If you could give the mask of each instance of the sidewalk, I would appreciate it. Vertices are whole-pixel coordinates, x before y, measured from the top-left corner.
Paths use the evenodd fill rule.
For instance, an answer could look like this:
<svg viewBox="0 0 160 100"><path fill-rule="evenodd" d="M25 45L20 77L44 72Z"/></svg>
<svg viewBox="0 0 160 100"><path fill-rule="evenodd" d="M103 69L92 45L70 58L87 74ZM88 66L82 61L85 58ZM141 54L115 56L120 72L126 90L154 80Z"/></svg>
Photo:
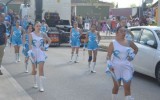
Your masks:
<svg viewBox="0 0 160 100"><path fill-rule="evenodd" d="M25 91L16 81L16 80L12 78L12 77L3 66L2 69L3 75L0 76L0 100L33 100Z"/></svg>
<svg viewBox="0 0 160 100"><path fill-rule="evenodd" d="M101 36L101 40L99 44L100 50L102 51L106 51L111 41L115 38L115 34L111 34L109 35L108 33L106 37L106 33L102 33L101 31L100 36Z"/></svg>

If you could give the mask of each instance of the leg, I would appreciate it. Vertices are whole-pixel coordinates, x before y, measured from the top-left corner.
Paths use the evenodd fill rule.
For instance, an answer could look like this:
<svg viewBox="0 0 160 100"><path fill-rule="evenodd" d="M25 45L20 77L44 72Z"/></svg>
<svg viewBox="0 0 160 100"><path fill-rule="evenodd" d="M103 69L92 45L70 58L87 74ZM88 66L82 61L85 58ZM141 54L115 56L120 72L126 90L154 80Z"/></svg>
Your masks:
<svg viewBox="0 0 160 100"><path fill-rule="evenodd" d="M20 62L20 55L19 50L20 52L20 46L17 46L17 50L18 56L18 62Z"/></svg>
<svg viewBox="0 0 160 100"><path fill-rule="evenodd" d="M34 80L34 88L38 88L37 75L36 65L34 64L32 64L32 73Z"/></svg>
<svg viewBox="0 0 160 100"><path fill-rule="evenodd" d="M29 58L27 57L25 57L25 72L28 73L28 62Z"/></svg>
<svg viewBox="0 0 160 100"><path fill-rule="evenodd" d="M14 46L15 52L15 61L17 64L18 56L18 48L17 50L18 46L16 45Z"/></svg>
<svg viewBox="0 0 160 100"><path fill-rule="evenodd" d="M44 66L44 62L40 62L42 63L39 63L39 80L40 84L39 82L40 86L40 92L44 92L44 72L43 68Z"/></svg>
<svg viewBox="0 0 160 100"><path fill-rule="evenodd" d="M3 59L5 45L1 45L0 48L0 75L3 75L2 71L1 73L1 69L2 57Z"/></svg>
<svg viewBox="0 0 160 100"><path fill-rule="evenodd" d="M74 54L75 48L76 47L72 47L71 56L71 60L70 61L72 62Z"/></svg>
<svg viewBox="0 0 160 100"><path fill-rule="evenodd" d="M79 62L78 61L78 59L79 47L74 48L76 49L76 53L75 57L76 55L75 59L75 63Z"/></svg>
<svg viewBox="0 0 160 100"><path fill-rule="evenodd" d="M131 84L131 81L127 82L124 81L123 84L124 82L124 88L125 100L131 100L132 96L131 98L131 92L130 88Z"/></svg>
<svg viewBox="0 0 160 100"><path fill-rule="evenodd" d="M92 67L93 67L92 73L93 73L97 72L95 70L96 62L97 54L97 50L94 50L93 53L93 63Z"/></svg>
<svg viewBox="0 0 160 100"><path fill-rule="evenodd" d="M90 72L92 70L90 64L91 66L92 56L92 51L90 50L88 50L88 54L89 56L88 61L88 65Z"/></svg>
<svg viewBox="0 0 160 100"><path fill-rule="evenodd" d="M112 91L112 100L117 100L117 96L119 88L119 86L118 82L114 79L113 78L113 83L114 85ZM119 81L119 83L120 83L120 82Z"/></svg>

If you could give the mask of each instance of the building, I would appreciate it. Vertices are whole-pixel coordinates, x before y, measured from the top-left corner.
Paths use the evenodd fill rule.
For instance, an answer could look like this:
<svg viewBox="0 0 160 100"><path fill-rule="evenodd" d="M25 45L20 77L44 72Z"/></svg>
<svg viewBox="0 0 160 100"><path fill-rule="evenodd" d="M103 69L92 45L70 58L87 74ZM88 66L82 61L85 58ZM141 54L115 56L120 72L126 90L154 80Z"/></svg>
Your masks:
<svg viewBox="0 0 160 100"><path fill-rule="evenodd" d="M8 9L11 9L17 13L19 12L20 6L23 2L24 3L25 0L12 0L8 5ZM0 0L0 2L2 2L6 4L6 3L10 1L11 0Z"/></svg>
<svg viewBox="0 0 160 100"><path fill-rule="evenodd" d="M114 7L114 5L112 3L102 2L98 0L71 0L71 4L72 8L71 7L72 16L77 16L79 15L84 17L86 16L91 17L95 17L99 19L101 19L105 17L107 17L108 19L109 15L109 9Z"/></svg>

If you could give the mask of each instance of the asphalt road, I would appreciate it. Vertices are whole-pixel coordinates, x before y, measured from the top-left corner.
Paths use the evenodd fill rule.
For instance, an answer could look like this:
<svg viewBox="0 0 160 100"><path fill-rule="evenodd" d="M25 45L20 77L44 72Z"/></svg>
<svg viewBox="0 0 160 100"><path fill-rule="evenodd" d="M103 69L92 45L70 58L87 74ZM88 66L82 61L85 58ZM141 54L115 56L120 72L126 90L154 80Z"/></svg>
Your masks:
<svg viewBox="0 0 160 100"><path fill-rule="evenodd" d="M87 60L87 51L85 52L85 56L83 56L83 52L81 48L79 56L79 63L71 63L69 62L70 58L70 48L68 47L52 47L48 49L50 50L46 52L48 56L48 58L45 64L45 74L46 78L45 85L45 92L42 93L37 89L32 88L33 84L33 78L31 74L31 65L29 68L29 73L24 73L24 61L23 63L24 58L22 54L21 55L21 62L19 63L15 63L14 60L14 51L8 47L7 46L5 53L5 55L3 61L3 65L12 76L24 89L33 99L34 100L111 100L112 81L110 77L105 74L105 66L106 68L105 58L107 53L105 52L98 52L98 58L96 68L97 73L92 74L88 71ZM155 80L155 79L136 73L135 74L132 82L132 86L131 88L133 97L137 100L160 100L160 86L158 86ZM117 100L124 100L123 88L122 89L121 87L118 95L119 99Z"/></svg>

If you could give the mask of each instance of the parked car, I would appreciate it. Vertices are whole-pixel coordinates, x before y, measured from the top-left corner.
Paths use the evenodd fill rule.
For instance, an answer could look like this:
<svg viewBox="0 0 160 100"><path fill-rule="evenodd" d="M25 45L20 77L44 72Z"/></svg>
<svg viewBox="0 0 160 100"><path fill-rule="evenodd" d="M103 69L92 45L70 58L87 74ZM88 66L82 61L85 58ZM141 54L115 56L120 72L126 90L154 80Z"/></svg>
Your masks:
<svg viewBox="0 0 160 100"><path fill-rule="evenodd" d="M136 56L134 61L133 62L134 68L135 66L135 71L139 72L146 75L150 76L157 79L159 86L160 84L160 27L154 26L137 26L135 27L131 27L129 28L133 34L134 36L134 41L137 46L138 46L139 50Z"/></svg>

